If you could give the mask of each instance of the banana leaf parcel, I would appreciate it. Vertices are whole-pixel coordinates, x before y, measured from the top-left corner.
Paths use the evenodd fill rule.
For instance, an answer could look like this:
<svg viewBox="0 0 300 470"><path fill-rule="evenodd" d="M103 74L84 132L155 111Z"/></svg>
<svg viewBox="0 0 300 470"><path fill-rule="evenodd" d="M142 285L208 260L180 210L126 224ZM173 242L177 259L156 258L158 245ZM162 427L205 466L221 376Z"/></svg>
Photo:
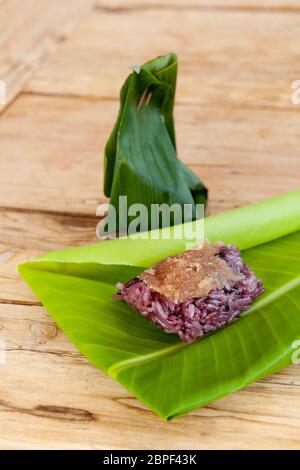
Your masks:
<svg viewBox="0 0 300 470"><path fill-rule="evenodd" d="M263 281L265 292L242 318L223 329L192 344L183 343L175 336L158 329L124 303L113 300L117 281L125 282L162 258L184 251L186 240L173 238L171 228L171 239L128 237L45 254L35 261L27 262L19 266L19 271L60 327L91 363L125 386L131 393L162 418L169 420L218 399L286 366L295 361L295 348L300 338L300 190L205 219L205 237L213 243L219 240L239 246L246 262ZM199 224L195 221L189 224Z"/></svg>

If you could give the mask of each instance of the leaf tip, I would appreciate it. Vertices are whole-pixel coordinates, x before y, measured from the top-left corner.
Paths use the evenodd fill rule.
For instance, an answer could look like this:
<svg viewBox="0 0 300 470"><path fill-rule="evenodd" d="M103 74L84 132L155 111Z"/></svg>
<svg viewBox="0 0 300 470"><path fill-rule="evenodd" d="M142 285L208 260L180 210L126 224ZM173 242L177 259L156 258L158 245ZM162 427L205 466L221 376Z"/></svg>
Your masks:
<svg viewBox="0 0 300 470"><path fill-rule="evenodd" d="M135 64L130 67L132 71L138 74L140 73L141 67L138 65Z"/></svg>

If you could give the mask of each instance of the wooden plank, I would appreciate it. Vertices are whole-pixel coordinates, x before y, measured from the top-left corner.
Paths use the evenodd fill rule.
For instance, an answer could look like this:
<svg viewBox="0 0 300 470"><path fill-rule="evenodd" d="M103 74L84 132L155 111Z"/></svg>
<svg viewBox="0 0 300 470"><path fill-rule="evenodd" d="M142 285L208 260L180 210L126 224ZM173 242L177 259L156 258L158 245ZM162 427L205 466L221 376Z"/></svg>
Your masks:
<svg viewBox="0 0 300 470"><path fill-rule="evenodd" d="M107 106L83 100L53 99L41 97L22 96L6 113L2 118L0 124L0 152L3 156L0 161L1 173L1 185L0 206L4 206L66 213L70 212L94 215L101 192L102 162L100 158L100 154L104 140L109 134L112 121L108 121L105 115Z"/></svg>
<svg viewBox="0 0 300 470"><path fill-rule="evenodd" d="M35 72L28 86L28 94L21 95L3 115L0 122L0 336L6 338L7 364L1 365L0 428L0 449L62 448L104 448L133 449L137 446L144 449L233 448L299 448L299 401L300 369L294 366L172 423L163 423L120 386L89 364L57 327L16 272L18 262L36 257L44 251L95 241L96 205L103 200L101 153L115 119L118 106L117 95L130 63L142 62L153 55L173 49L179 52L181 65L176 113L179 155L211 187L209 213L215 213L297 187L300 163L298 157L298 109L290 103L291 81L299 78L297 65L298 17L299 4L293 1L242 2L221 0L156 2L152 0L98 1L92 14L82 15L91 8L88 1L9 0L1 3L0 34L1 51L0 78L9 82L9 103L22 89L27 79ZM55 94L69 94L77 97L56 97ZM49 96L31 96L33 92ZM71 31L79 17L78 26Z"/></svg>
<svg viewBox="0 0 300 470"><path fill-rule="evenodd" d="M96 232L96 226L101 217L91 216L82 216L74 214L44 213L27 210L13 210L0 208L0 224L1 228L0 237L0 244L17 249L27 249L35 251L56 250L72 246L78 246L87 243L92 243L97 241Z"/></svg>
<svg viewBox="0 0 300 470"><path fill-rule="evenodd" d="M26 90L37 93L69 94L83 96L90 96L117 99L121 85L128 74L130 65L143 62L157 55L173 51L179 55L178 102L214 106L228 105L242 107L294 108L291 99L291 83L298 78L299 72L297 64L299 19L296 14L240 11L225 12L217 9L208 10L183 8L178 10L174 9L146 8L133 8L128 10L106 8L104 4L81 20L70 36L43 64L28 83Z"/></svg>
<svg viewBox="0 0 300 470"><path fill-rule="evenodd" d="M0 244L0 278L1 282L0 303L5 304L15 304L34 305L39 304L38 300L30 289L19 275L17 271L17 266L22 262L34 259L43 253L36 250L28 250L17 248L11 244L7 245ZM1 333L1 325L0 327L0 335Z"/></svg>
<svg viewBox="0 0 300 470"><path fill-rule="evenodd" d="M0 304L1 336L5 338L7 363L0 366L1 371L0 426L0 448L7 449L57 448L62 449L95 449L100 448L135 449L137 433L139 449L269 448L299 448L299 395L300 377L299 368L292 367L267 379L171 423L164 422L150 412L118 384L89 364L65 337L41 307L32 307Z"/></svg>
<svg viewBox="0 0 300 470"><path fill-rule="evenodd" d="M38 216L45 227L41 236L44 240L40 248L47 249L70 242L75 245L80 239L83 243L90 238L89 227L80 229L76 241L76 231L81 225L75 216L74 226L61 222L61 217L49 214L34 214L34 220L30 223L32 215L21 211L15 216L1 214L1 238L7 241L12 235L10 220L19 234L26 223L33 229L23 230L24 236L18 240L11 239L11 245L1 246L0 255L0 276L1 292L11 304L0 302L0 336L6 340L7 365L1 365L0 430L0 449L63 448L103 448L132 449L136 447L136 430L140 431L138 447L142 449L161 448L171 449L198 448L286 448L297 448L299 444L299 399L300 367L291 367L256 384L172 423L163 423L120 386L89 364L57 327L41 306L16 305L23 302L28 304L36 302L35 296L16 273L16 266L19 262L36 257L40 254L35 245L40 227ZM238 433L239 439L231 440Z"/></svg>
<svg viewBox="0 0 300 470"><path fill-rule="evenodd" d="M263 2L256 0L126 0L125 5L123 0L115 0L101 1L97 0L95 4L95 8L111 11L119 11L124 13L131 9L138 9L145 10L150 8L157 9L174 9L178 8L189 10L199 9L204 10L210 9L241 10L252 11L254 12L264 10L262 11L296 12L300 9L298 0L289 0L285 1L281 0L264 0Z"/></svg>
<svg viewBox="0 0 300 470"><path fill-rule="evenodd" d="M104 201L102 190L102 163L101 154L117 114L118 103L110 101L56 97L22 95L2 118L0 124L0 173L0 207L50 211L94 216L98 202ZM176 109L176 122L179 155L206 183L210 190L209 214L215 213L299 187L299 146L298 129L299 121L298 110L238 109L233 107L178 105ZM38 244L43 237L37 236Z"/></svg>
<svg viewBox="0 0 300 470"><path fill-rule="evenodd" d="M1 12L0 19L0 46L1 50L0 73L0 79L6 83L6 104L0 103L0 114L22 89L34 70L38 67L42 59L69 33L78 17L88 10L93 2L89 0L7 0L0 5Z"/></svg>
<svg viewBox="0 0 300 470"><path fill-rule="evenodd" d="M100 218L93 217L84 217L75 215L71 215L40 213L32 211L15 211L0 209L0 224L1 228L0 239L0 282L1 286L0 299L0 303L7 303L31 305L39 303L32 291L20 277L17 271L17 266L22 262L34 259L46 251L61 249L70 246L76 246L88 243L97 242L96 231L96 225Z"/></svg>
<svg viewBox="0 0 300 470"><path fill-rule="evenodd" d="M7 365L1 365L1 390L0 407L2 419L0 425L0 449L62 448L103 448L132 449L136 447L136 430L139 430L139 449L161 448L171 449L198 448L286 448L297 448L299 444L299 400L300 370L296 367L291 367L256 384L172 423L163 423L120 386L89 364L57 327L42 307L15 304L15 299L28 304L37 301L29 289L18 277L15 271L18 262L36 257L39 253L34 247L40 224L34 221L30 224L32 230L25 231L21 241L11 240L13 246L2 246L0 252L0 272L1 294L8 294L14 304L0 304L0 336L6 340ZM72 238L72 244L78 242L74 239L76 231L67 224L62 224L58 216L43 214L34 214L35 219L43 220L45 227L43 234L44 250L48 241L49 247L62 245ZM20 232L31 216L21 211L15 219L6 215L1 218L2 238L7 230L7 239L12 235L8 221L13 220L16 232ZM84 229L79 234L79 239L85 242ZM239 439L233 441L232 436L239 432ZM89 228L85 237L89 239ZM219 433L222 428L222 441Z"/></svg>

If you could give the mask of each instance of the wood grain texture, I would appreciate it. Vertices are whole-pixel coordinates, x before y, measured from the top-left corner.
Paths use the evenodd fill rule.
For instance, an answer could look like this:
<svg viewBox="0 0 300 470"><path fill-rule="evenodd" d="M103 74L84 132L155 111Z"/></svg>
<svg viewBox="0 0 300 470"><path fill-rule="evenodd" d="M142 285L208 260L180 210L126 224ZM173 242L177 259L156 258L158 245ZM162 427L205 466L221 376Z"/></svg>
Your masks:
<svg viewBox="0 0 300 470"><path fill-rule="evenodd" d="M56 250L72 246L76 246L97 241L96 232L96 226L100 219L100 217L68 213L42 212L33 210L13 209L6 209L0 208L0 224L1 228L0 239L0 243L6 246L17 249L26 249L42 251L49 250Z"/></svg>
<svg viewBox="0 0 300 470"><path fill-rule="evenodd" d="M139 9L143 10L150 9L177 9L192 10L197 9L201 10L214 9L221 11L222 10L245 10L253 12L253 13L262 11L275 12L277 11L282 12L298 12L300 7L298 0L265 0L261 1L255 0L126 0L126 3L122 0L105 0L107 1L96 0L95 5L96 8L106 10L106 11L125 12L131 9Z"/></svg>
<svg viewBox="0 0 300 470"><path fill-rule="evenodd" d="M70 32L77 18L90 8L93 2L89 0L6 0L0 4L0 48L1 52L0 71L0 80L5 81L7 94L5 105L0 103L0 114L22 90L26 82L38 67L45 56L54 50L55 46Z"/></svg>
<svg viewBox="0 0 300 470"><path fill-rule="evenodd" d="M119 88L129 71L130 63L140 63L157 54L173 50L179 53L180 64L176 113L176 125L179 155L210 187L209 214L216 213L299 187L300 160L299 155L299 108L290 102L291 82L299 77L299 34L300 8L298 0L267 0L263 1L237 0L140 0L60 0L11 0L0 3L0 78L9 82L9 104L0 117L0 335L5 340L7 364L0 365L1 381L0 404L0 449L137 449L244 449L249 448L300 449L300 368L294 366L171 423L165 423L144 407L123 388L87 362L58 328L17 273L17 263L39 256L42 252L96 241L96 206L104 199L102 191L102 157L104 146L117 114Z"/></svg>
<svg viewBox="0 0 300 470"><path fill-rule="evenodd" d="M100 221L98 217L81 216L72 214L64 214L46 213L31 211L0 209L0 283L1 287L0 294L0 303L6 303L30 305L39 303L32 291L20 277L17 271L17 265L26 261L33 260L46 251L61 249L71 246L78 246L84 244L97 242L96 231L96 224Z"/></svg>
<svg viewBox="0 0 300 470"><path fill-rule="evenodd" d="M258 448L283 448L287 446L296 449L299 445L299 391L300 381L299 368L293 367L262 382L257 383L227 398L192 413L188 416L170 423L163 422L145 408L122 387L97 370L82 358L41 307L0 305L1 334L6 339L7 355L7 365L1 365L0 434L0 446L7 449L50 448L126 449L130 448L159 449L252 448L253 444Z"/></svg>
<svg viewBox="0 0 300 470"><path fill-rule="evenodd" d="M140 64L152 57L172 51L177 52L179 59L179 68L177 102L221 107L225 105L243 107L294 108L291 99L291 84L299 76L298 57L299 18L298 14L239 11L200 10L161 8L118 10L113 11L101 7L86 16L77 26L69 37L44 63L28 83L27 90L38 93L66 94L117 99L121 85L130 71L129 65ZM145 23L152 27L145 28ZM113 32L114 40L110 40Z"/></svg>
<svg viewBox="0 0 300 470"><path fill-rule="evenodd" d="M8 304L17 305L21 304L30 306L32 305L39 304L38 300L34 295L30 288L26 285L20 277L17 271L17 265L22 262L35 259L36 256L41 255L41 252L34 250L19 249L12 244L6 245L0 244L0 281L1 285L0 302L2 304ZM2 321L0 321L0 334L1 336Z"/></svg>
<svg viewBox="0 0 300 470"><path fill-rule="evenodd" d="M103 165L101 157L105 143L116 118L118 103L113 101L50 96L34 96L25 94L21 96L2 118L0 124L0 152L5 158L0 159L0 207L17 208L94 216L98 203L105 200L102 191ZM249 109L215 106L181 105L176 106L176 122L179 155L206 183L210 190L209 214L215 213L299 187L299 109L279 111L264 109Z"/></svg>

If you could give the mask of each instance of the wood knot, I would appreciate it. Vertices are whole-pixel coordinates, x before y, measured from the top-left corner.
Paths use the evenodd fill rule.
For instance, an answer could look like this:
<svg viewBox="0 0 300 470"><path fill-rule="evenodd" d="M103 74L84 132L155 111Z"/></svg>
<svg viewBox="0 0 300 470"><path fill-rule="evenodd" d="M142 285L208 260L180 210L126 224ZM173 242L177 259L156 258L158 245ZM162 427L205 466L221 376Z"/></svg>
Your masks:
<svg viewBox="0 0 300 470"><path fill-rule="evenodd" d="M34 323L30 325L30 331L34 334L35 338L38 343L45 343L50 340L56 337L59 331L57 327L53 324L44 324Z"/></svg>
<svg viewBox="0 0 300 470"><path fill-rule="evenodd" d="M38 406L34 408L33 413L35 416L46 417L52 419L58 419L66 421L95 421L96 419L93 413L87 410L83 409L73 408L61 406L42 405L38 405Z"/></svg>

